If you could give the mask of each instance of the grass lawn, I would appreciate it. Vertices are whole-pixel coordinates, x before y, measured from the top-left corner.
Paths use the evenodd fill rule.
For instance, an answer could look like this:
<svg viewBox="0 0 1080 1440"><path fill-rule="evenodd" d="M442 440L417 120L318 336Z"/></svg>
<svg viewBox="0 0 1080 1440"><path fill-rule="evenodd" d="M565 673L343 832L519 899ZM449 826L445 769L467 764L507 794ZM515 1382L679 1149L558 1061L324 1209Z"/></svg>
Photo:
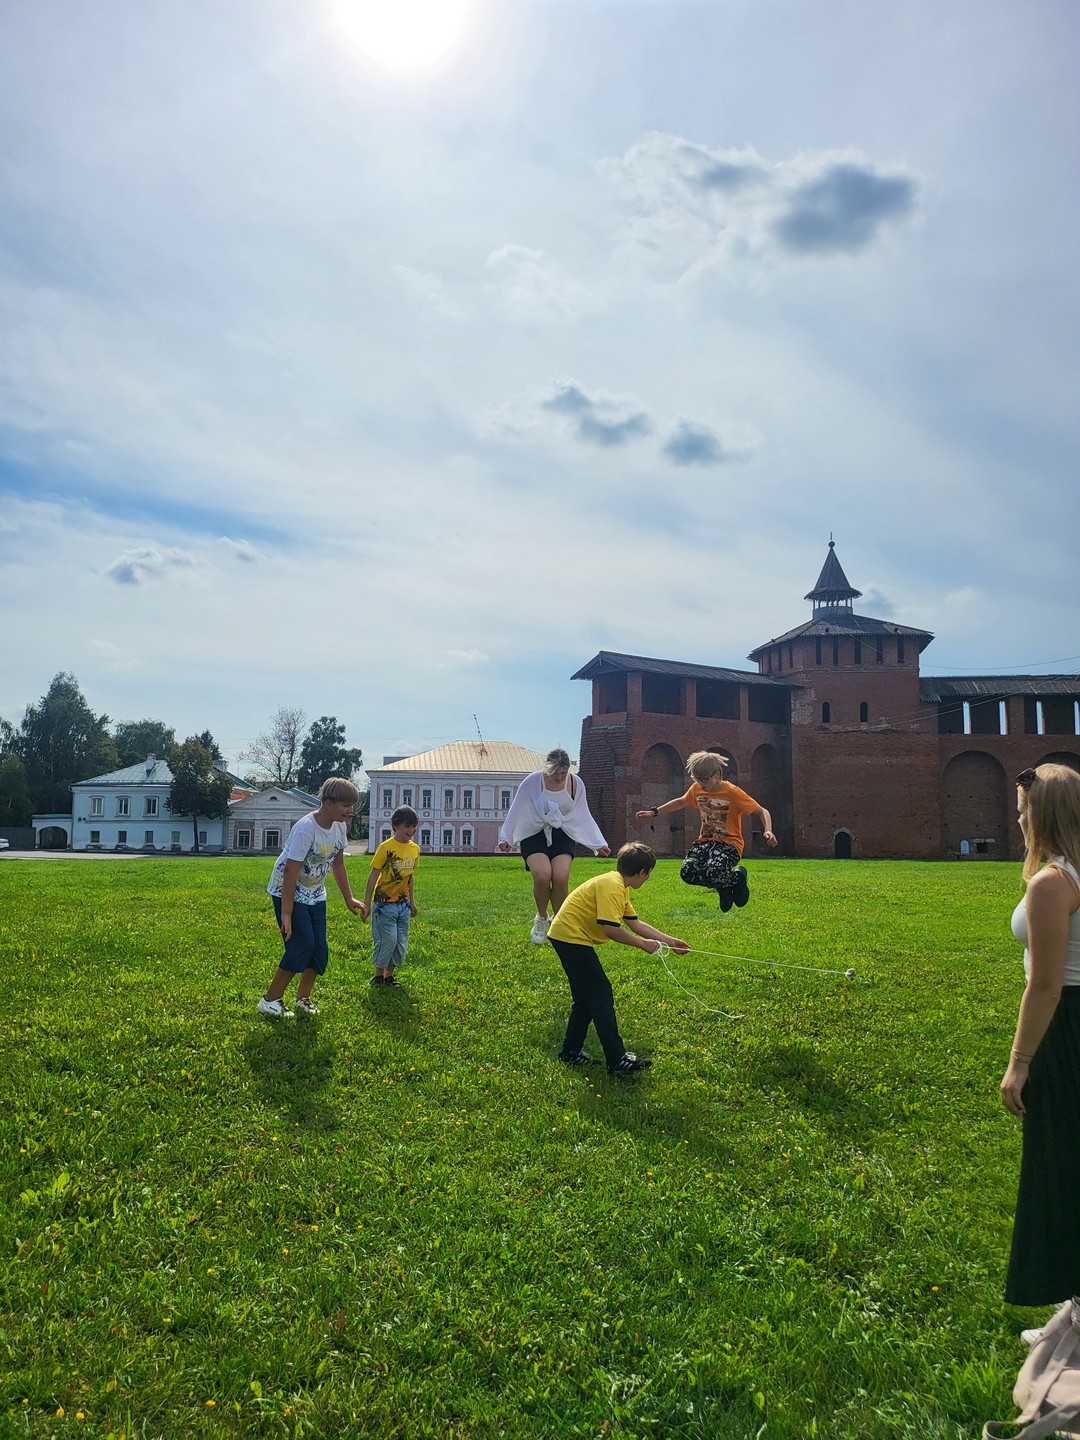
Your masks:
<svg viewBox="0 0 1080 1440"><path fill-rule="evenodd" d="M721 917L712 894L681 885L676 862L663 862L635 899L640 915L707 951L858 971L856 981L696 954L669 962L676 976L709 1006L743 1014L734 1024L696 1006L650 956L611 944L604 950L626 1042L657 1062L637 1085L555 1063L569 993L551 948L530 945L531 889L517 860L424 860L404 992L370 989L370 932L330 893L331 970L317 989L321 1019L271 1024L253 1013L280 953L262 859L71 861L0 862L0 951L7 989L0 1015L0 1435L172 1439L189 1436L544 1437L700 1437L709 1440L972 1437L989 1416L1009 1416L1022 1327L1044 1316L1006 1310L1001 1300L1021 1137L997 1098L1023 978L1007 920L1021 889L1018 865L767 861L752 865L750 906ZM354 892L362 893L367 860L351 858ZM577 883L611 862L576 861Z"/></svg>

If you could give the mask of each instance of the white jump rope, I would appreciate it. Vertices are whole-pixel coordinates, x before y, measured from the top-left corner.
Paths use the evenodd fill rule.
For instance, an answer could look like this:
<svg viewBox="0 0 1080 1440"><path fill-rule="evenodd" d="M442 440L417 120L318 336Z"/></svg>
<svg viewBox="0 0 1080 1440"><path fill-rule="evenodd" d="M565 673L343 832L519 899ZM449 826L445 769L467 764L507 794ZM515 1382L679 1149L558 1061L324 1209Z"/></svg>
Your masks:
<svg viewBox="0 0 1080 1440"><path fill-rule="evenodd" d="M702 955L730 960L736 960L755 965L765 965L777 968L789 968L829 975L839 975L850 981L855 980L856 972L854 968L843 970L809 966L788 962L772 961L703 950L691 949L681 953ZM660 960L670 979L699 1006L708 1013L716 1014L730 1020L743 1019L742 1015L732 1014L709 1006L679 981L668 964L667 957L673 953L670 946L658 941L653 952Z"/></svg>

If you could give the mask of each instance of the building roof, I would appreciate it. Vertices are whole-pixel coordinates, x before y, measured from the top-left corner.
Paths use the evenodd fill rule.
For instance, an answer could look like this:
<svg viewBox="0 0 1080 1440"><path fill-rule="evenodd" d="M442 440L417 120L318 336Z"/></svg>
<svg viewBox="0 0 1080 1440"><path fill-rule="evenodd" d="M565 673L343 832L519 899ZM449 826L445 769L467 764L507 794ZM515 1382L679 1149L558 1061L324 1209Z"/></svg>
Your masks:
<svg viewBox="0 0 1080 1440"><path fill-rule="evenodd" d="M862 637L899 636L917 643L920 652L934 639L933 633L892 622L858 615L842 609L829 612L829 618L816 618L762 644L749 654L748 658L752 660L765 653L770 647L802 637L847 636Z"/></svg>
<svg viewBox="0 0 1080 1440"><path fill-rule="evenodd" d="M830 538L827 556L815 586L804 598L812 601L835 605L861 596L862 592L851 586L835 553L834 541Z"/></svg>
<svg viewBox="0 0 1080 1440"><path fill-rule="evenodd" d="M502 741L458 740L419 754L395 760L389 764L377 767L367 767L369 775L414 771L516 774L529 774L542 768L545 758L543 754L511 742Z"/></svg>
<svg viewBox="0 0 1080 1440"><path fill-rule="evenodd" d="M1010 695L1023 695L1039 697L1080 697L1080 676L1046 675L1038 676L928 677L920 677L920 699L925 703L936 703L949 700L1004 698Z"/></svg>
<svg viewBox="0 0 1080 1440"><path fill-rule="evenodd" d="M164 760L148 756L146 761L111 772L79 781L74 784L81 786L89 785L98 786L110 785L127 786L150 784L171 784L173 776L171 771ZM153 765L149 767L148 762L153 759Z"/></svg>
<svg viewBox="0 0 1080 1440"><path fill-rule="evenodd" d="M785 688L792 688L796 682L745 671L651 658L601 650L596 656L572 675L571 679L592 679L614 673L650 673L682 678L702 679Z"/></svg>

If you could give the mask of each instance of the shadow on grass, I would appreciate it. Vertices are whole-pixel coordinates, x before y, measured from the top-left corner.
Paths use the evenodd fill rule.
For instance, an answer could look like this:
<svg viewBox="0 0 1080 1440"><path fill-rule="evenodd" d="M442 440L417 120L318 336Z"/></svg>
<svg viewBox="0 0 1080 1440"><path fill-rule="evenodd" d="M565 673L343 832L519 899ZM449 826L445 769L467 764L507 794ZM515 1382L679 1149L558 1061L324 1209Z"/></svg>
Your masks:
<svg viewBox="0 0 1080 1440"><path fill-rule="evenodd" d="M396 1038L415 1045L420 1042L419 1023L421 1013L415 1002L409 995L406 982L400 982L399 987L387 987L371 984L368 988L368 1008L373 1020L378 1024L394 1034Z"/></svg>
<svg viewBox="0 0 1080 1440"><path fill-rule="evenodd" d="M849 1133L878 1128L871 1107L854 1096L849 1086L840 1083L821 1063L812 1050L802 1045L774 1046L755 1057L748 1071L748 1080L759 1088L780 1090L791 1104L812 1115L827 1127L845 1127Z"/></svg>
<svg viewBox="0 0 1080 1440"><path fill-rule="evenodd" d="M242 1049L264 1100L302 1126L318 1131L329 1132L338 1129L339 1119L321 1092L333 1079L337 1045L321 1040L317 1022L295 1020L291 1022L263 1023L244 1040Z"/></svg>

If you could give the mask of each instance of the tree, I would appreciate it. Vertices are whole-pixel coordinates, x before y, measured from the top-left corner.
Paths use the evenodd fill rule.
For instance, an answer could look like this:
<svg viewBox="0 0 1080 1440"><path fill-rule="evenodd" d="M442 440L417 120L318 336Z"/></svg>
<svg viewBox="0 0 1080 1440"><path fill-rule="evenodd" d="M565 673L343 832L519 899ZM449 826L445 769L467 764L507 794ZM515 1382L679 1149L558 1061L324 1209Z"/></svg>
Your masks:
<svg viewBox="0 0 1080 1440"><path fill-rule="evenodd" d="M198 818L223 818L227 813L232 784L230 777L214 768L211 752L196 738L190 737L181 745L174 745L168 753L167 762L173 777L167 801L171 814L190 817L193 823L194 849L198 854Z"/></svg>
<svg viewBox="0 0 1080 1440"><path fill-rule="evenodd" d="M0 718L0 757L18 752L18 736L14 727L6 719Z"/></svg>
<svg viewBox="0 0 1080 1440"><path fill-rule="evenodd" d="M303 742L297 778L301 787L316 794L324 779L334 776L350 779L361 763L362 753L359 748L350 748L345 746L345 726L338 723L334 716L324 716L313 722Z"/></svg>
<svg viewBox="0 0 1080 1440"><path fill-rule="evenodd" d="M175 730L160 721L152 719L116 723L114 737L120 766L125 767L141 763L150 753L163 759L176 744Z"/></svg>
<svg viewBox="0 0 1080 1440"><path fill-rule="evenodd" d="M71 808L70 786L79 781L120 767L115 744L108 730L108 715L95 716L87 703L73 674L60 672L53 679L48 690L39 703L27 708L19 730L18 750L24 766L34 811L66 814Z"/></svg>
<svg viewBox="0 0 1080 1440"><path fill-rule="evenodd" d="M306 720L306 713L299 707L283 707L278 709L270 719L270 729L257 737L251 748L239 758L254 764L259 781L287 787L295 783L301 748L301 740Z"/></svg>
<svg viewBox="0 0 1080 1440"><path fill-rule="evenodd" d="M31 823L33 809L25 771L21 759L13 751L0 758L0 827L28 827Z"/></svg>
<svg viewBox="0 0 1080 1440"><path fill-rule="evenodd" d="M210 754L215 766L221 766L224 762L224 757L215 739L209 730L204 730L197 738Z"/></svg>

